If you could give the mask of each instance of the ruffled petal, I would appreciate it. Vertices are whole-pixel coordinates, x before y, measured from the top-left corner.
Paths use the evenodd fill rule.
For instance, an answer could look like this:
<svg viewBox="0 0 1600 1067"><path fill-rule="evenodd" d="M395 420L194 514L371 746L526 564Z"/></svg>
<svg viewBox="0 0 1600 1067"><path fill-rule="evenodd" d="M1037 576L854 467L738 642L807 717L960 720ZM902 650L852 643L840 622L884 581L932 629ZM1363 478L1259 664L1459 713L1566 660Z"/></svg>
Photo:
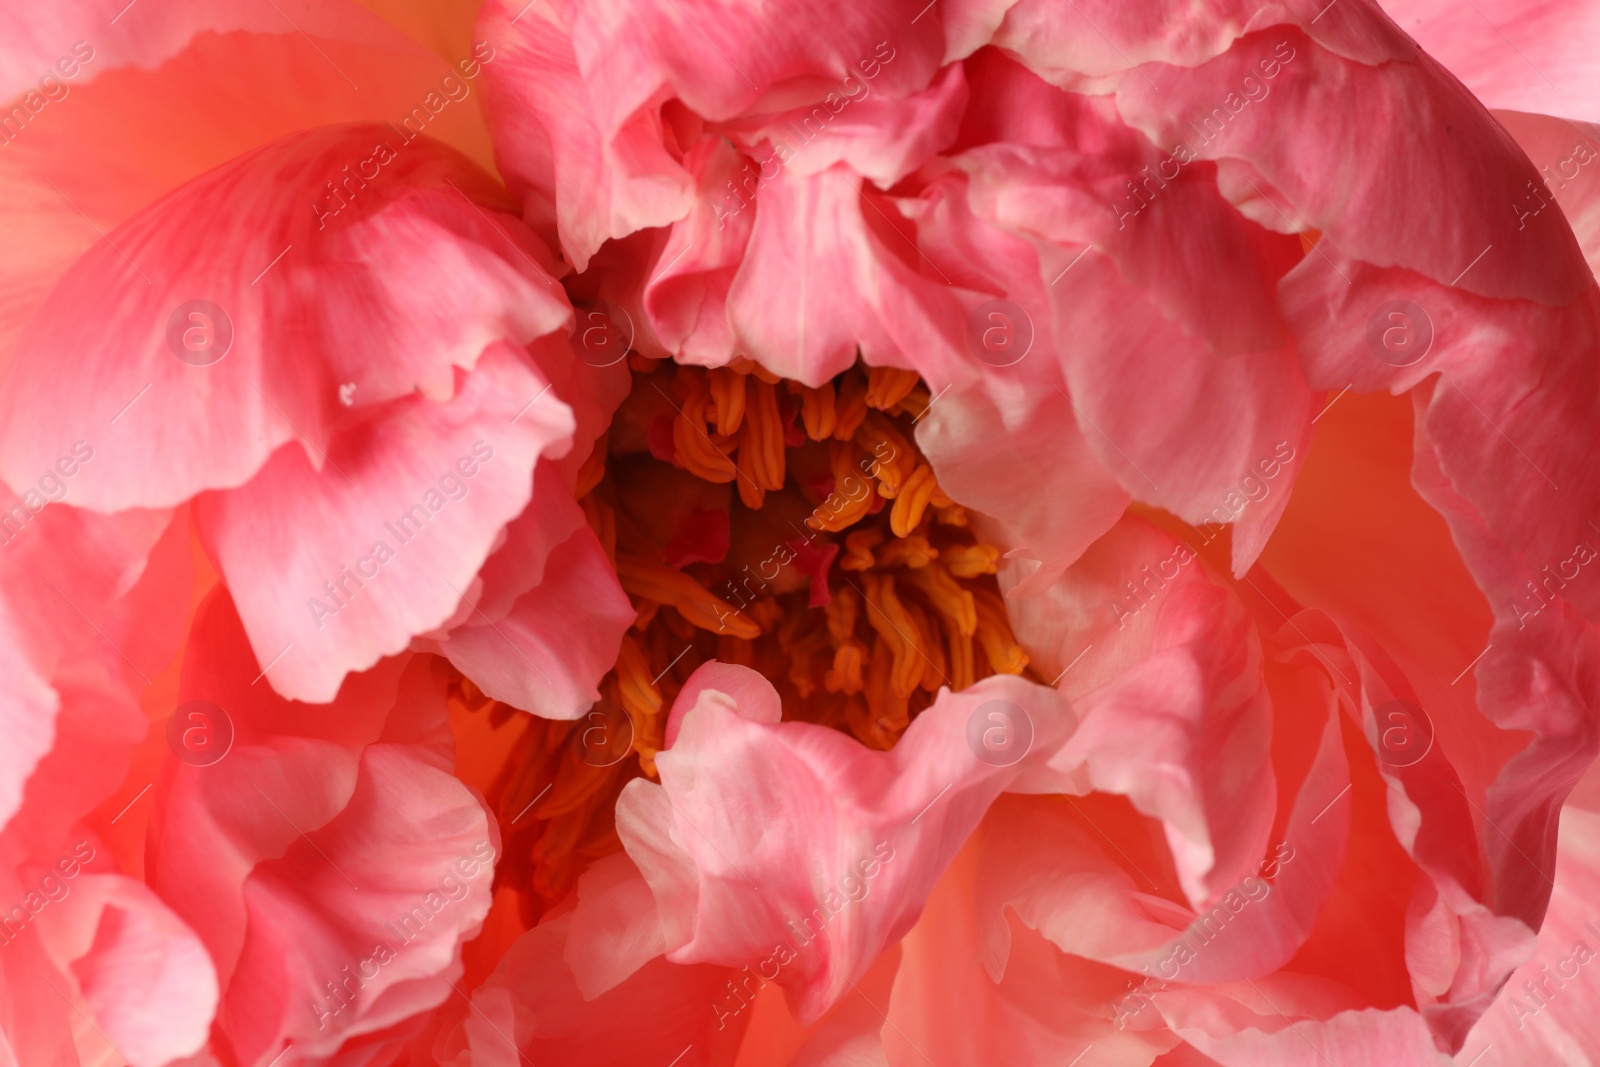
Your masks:
<svg viewBox="0 0 1600 1067"><path fill-rule="evenodd" d="M892 221L893 204L863 188L862 179L841 165L807 178L782 172L762 189L748 246L728 295L728 313L745 352L778 375L816 386L851 367L858 355L871 365L915 369L936 388L963 374L965 313L944 280L924 273L906 223Z"/></svg>
<svg viewBox="0 0 1600 1067"><path fill-rule="evenodd" d="M666 956L675 962L776 968L776 981L797 998L796 1018L804 1025L816 1020L883 951L909 929L944 867L998 793L1016 780L1028 761L1057 748L1073 721L1064 701L1052 691L1009 676L994 676L956 695L942 691L889 753L873 752L837 731L801 722L765 722L744 716L733 695L701 688L672 747L656 757L662 784L632 781L619 799L619 834L652 885L671 946L674 922L693 936ZM658 796L669 809L665 828L658 817L650 827L623 818L632 809L658 806ZM1015 749L1000 757L984 745L985 730L1004 730ZM694 876L695 892L684 894L682 872ZM659 843L664 832L673 840L670 854ZM771 687L757 703L776 704ZM666 913L693 907L692 917ZM646 864L650 853L667 859Z"/></svg>
<svg viewBox="0 0 1600 1067"><path fill-rule="evenodd" d="M1456 1060L1465 1064L1491 1047L1512 1063L1582 1063L1600 1060L1600 1022L1593 1013L1594 965L1600 938L1591 905L1600 891L1600 815L1570 806L1562 811L1554 885L1534 955L1511 976L1495 1001L1473 1028Z"/></svg>
<svg viewBox="0 0 1600 1067"><path fill-rule="evenodd" d="M207 700L232 727L232 747L208 767L168 762L156 793L148 871L149 884L200 934L217 968L222 988L221 1024L213 1036L239 1061L266 1065L290 1043L312 1055L328 1056L353 1039L378 1051L410 1035L408 1019L443 1002L461 973L460 944L475 934L489 906L489 873L499 846L498 831L478 795L454 777L443 682L424 657L390 659L346 682L331 707L296 704L251 681L260 675L241 624L221 587L201 603L185 658L179 701Z"/></svg>
<svg viewBox="0 0 1600 1067"><path fill-rule="evenodd" d="M569 408L550 397L528 406L548 387L514 348L502 344L491 349L448 404L412 396L334 438L318 471L299 448L282 449L244 488L203 498L196 509L199 527L233 593L257 654L278 691L294 699L331 700L346 673L403 650L414 635L431 631L451 618L505 525L528 505L535 462L542 452L564 452L575 426ZM552 492L566 492L558 480Z"/></svg>
<svg viewBox="0 0 1600 1067"><path fill-rule="evenodd" d="M541 581L518 599L504 616L493 621L479 609L435 646L489 696L546 718L577 719L600 697L596 685L615 662L623 636L637 615L598 539L585 524L549 553Z"/></svg>
<svg viewBox="0 0 1600 1067"><path fill-rule="evenodd" d="M1162 820L1184 892L1196 907L1208 904L1256 865L1264 849L1275 803L1274 777L1269 762L1272 704L1262 677L1262 654L1252 618L1230 591L1208 575L1194 548L1140 519L1128 518L1097 544L1040 599L1013 601L1013 619L1020 641L1041 653L1046 670L1069 671L1061 676L1083 719L1078 731L1052 762L1063 767L1082 761L1095 789L1126 795L1140 811Z"/></svg>
<svg viewBox="0 0 1600 1067"><path fill-rule="evenodd" d="M1296 31L1285 29L1249 35L1216 59L1196 68L1158 67L1146 72L1160 90L1137 74L1125 76L1116 93L1117 106L1128 121L1169 152L1224 162L1220 182L1225 192L1263 225L1292 230L1314 229L1345 254L1379 267L1400 266L1481 296L1565 306L1594 282L1568 229L1547 225L1526 233L1515 210L1539 176L1510 137L1469 93L1427 56L1369 67L1321 48ZM1440 226L1425 205L1451 204L1452 224ZM1247 77L1265 92L1241 95Z"/></svg>
<svg viewBox="0 0 1600 1067"><path fill-rule="evenodd" d="M478 31L502 56L490 73L497 162L515 195L526 203L529 221L552 226L568 259L581 271L604 241L683 217L692 191L688 176L663 146L659 106L612 116L605 115L605 89L587 82L568 29L574 14L492 0L481 12Z"/></svg>
<svg viewBox="0 0 1600 1067"><path fill-rule="evenodd" d="M199 938L144 883L118 875L84 873L65 883L67 889L57 905L41 912L38 928L50 954L75 985L96 1026L113 1048L135 1067L154 1067L198 1053L206 1043L218 1002L217 971Z"/></svg>
<svg viewBox="0 0 1600 1067"><path fill-rule="evenodd" d="M507 952L492 976L472 995L470 1011L464 1009L434 1047L441 1063L499 1067L514 1067L519 1063L582 1063L605 1067L632 1067L642 1061L668 1064L678 1057L677 1067L731 1067L750 1015L742 1013L719 1026L714 1004L728 997L729 970L707 965L681 966L656 958L616 988L592 1000L585 999L564 959L574 917L564 912L524 934Z"/></svg>
<svg viewBox="0 0 1600 1067"><path fill-rule="evenodd" d="M472 367L485 347L501 337L522 343L561 327L571 310L543 265L538 242L509 219L494 220L469 194L494 207L498 198L484 176L459 156L425 139L409 143L386 126L321 130L281 140L192 181L119 227L75 263L27 328L0 381L0 477L20 485L81 439L99 448L101 458L76 485L79 505L101 510L174 504L204 489L240 486L281 446L295 442L318 467L338 428L371 415L371 407L417 392L442 401L456 391L455 370Z"/></svg>

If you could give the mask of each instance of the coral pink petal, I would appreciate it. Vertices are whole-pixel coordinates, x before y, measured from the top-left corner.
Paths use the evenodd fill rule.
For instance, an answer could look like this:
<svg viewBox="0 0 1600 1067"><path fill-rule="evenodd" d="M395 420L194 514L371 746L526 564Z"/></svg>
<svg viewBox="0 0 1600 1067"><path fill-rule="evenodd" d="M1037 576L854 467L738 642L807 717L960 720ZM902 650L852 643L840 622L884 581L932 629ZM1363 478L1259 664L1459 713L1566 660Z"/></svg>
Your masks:
<svg viewBox="0 0 1600 1067"><path fill-rule="evenodd" d="M199 606L185 658L178 702L208 701L212 716L232 725L232 743L220 760L204 767L169 762L155 792L148 863L148 883L200 934L217 966L229 1023L225 1036L239 1059L264 1065L281 1052L283 1035L314 1041L320 1018L306 1007L372 954L372 936L418 903L431 914L420 942L396 949L397 959L381 965L376 989L352 983L353 1006L337 1012L321 1035L382 1029L404 1014L437 1005L449 992L446 975L459 974L455 950L487 908L487 879L456 868L471 893L440 912L425 898L480 839L498 851L497 831L476 796L450 774L453 758L442 683L424 658L388 660L348 680L331 706L287 702L264 684L237 615L220 587ZM264 939L264 924L281 932Z"/></svg>
<svg viewBox="0 0 1600 1067"><path fill-rule="evenodd" d="M477 100L462 104L482 84L481 65L449 66L349 4L334 2L285 7L304 35L266 6L182 2L128 12L108 29L102 29L123 5L100 5L78 35L50 28L55 7L29 9L19 34L0 34L6 41L24 39L35 28L49 33L44 54L23 72L34 85L49 72L45 92L13 102L0 171L9 191L0 212L0 346L8 346L73 260L138 211L200 174L295 131L332 124L394 121L397 116L485 165L492 160ZM230 20L258 26L261 32L186 33L207 24L223 28ZM436 115L417 105L442 89L454 99ZM155 49L141 51L146 66L115 66L143 41ZM106 158L117 159L115 180L107 180ZM352 22L373 31L345 34Z"/></svg>
<svg viewBox="0 0 1600 1067"><path fill-rule="evenodd" d="M779 698L771 688L734 700L704 689L686 713L672 747L658 756L662 784L630 782L619 801L619 833L655 892L670 947L676 930L693 935L666 956L676 962L714 962L736 967L778 956L779 982L796 998L796 1017L803 1026L815 1020L865 972L873 959L910 928L940 873L994 798L1030 764L1056 749L1072 722L1071 711L1055 692L1010 676L994 676L956 695L943 690L890 753L878 753L835 731L805 722L766 722ZM984 746L985 731L1000 728L1030 749L998 756Z"/></svg>
<svg viewBox="0 0 1600 1067"><path fill-rule="evenodd" d="M493 975L472 994L471 1011L462 1011L458 1026L442 1035L440 1048L447 1054L464 1049L467 1062L485 1067L514 1067L518 1064L584 1063L602 1067L632 1067L642 1062L672 1064L676 1067L727 1067L733 1063L748 1015L718 1027L712 1004L729 995L724 987L731 972L711 965L682 966L655 958L621 984L593 1000L585 999L564 959L575 916L563 912L525 934L507 951Z"/></svg>
<svg viewBox="0 0 1600 1067"><path fill-rule="evenodd" d="M190 576L186 524L161 511L132 511L104 517L47 500L68 498L85 455L91 465L98 456L82 450L36 477L9 511L0 512L4 541L0 554L0 647L12 673L0 708L10 726L0 779L0 825L12 845L25 854L31 838L55 845L64 829L118 788L130 751L147 727L136 693L168 663L180 644Z"/></svg>
<svg viewBox="0 0 1600 1067"><path fill-rule="evenodd" d="M505 615L495 621L476 610L435 646L489 696L541 716L556 719L577 719L599 698L597 683L614 665L622 637L637 616L594 532L584 523L549 553L540 582L518 598Z"/></svg>
<svg viewBox="0 0 1600 1067"><path fill-rule="evenodd" d="M1600 890L1600 815L1568 805L1562 810L1554 888L1539 934L1537 952L1513 974L1494 1003L1471 1030L1457 1062L1464 1063L1490 1045L1516 1063L1586 1062L1600 1059L1600 1022L1593 1011L1596 947L1600 940L1591 904Z"/></svg>
<svg viewBox="0 0 1600 1067"><path fill-rule="evenodd" d="M1582 121L1595 121L1600 115L1600 63L1589 43L1600 34L1600 11L1580 0L1480 0L1466 8L1444 0L1384 0L1383 9L1430 54L1444 65L1489 107L1554 115Z"/></svg>
<svg viewBox="0 0 1600 1067"><path fill-rule="evenodd" d="M980 916L986 904L980 884L986 878L985 855L992 828L1033 808L1062 806L1060 800L1002 797L933 890L923 915L901 944L902 960L882 1037L892 1064L932 1062L973 1065L986 1063L1063 1064L1082 1056L1081 1063L1144 1063L1176 1042L1169 1033L1114 1025L1111 1003L1126 990L1127 975L1106 965L1064 954L1046 939L1014 919L1008 959L1002 973L984 967L986 932L980 928Z"/></svg>
<svg viewBox="0 0 1600 1067"><path fill-rule="evenodd" d="M1122 79L1116 103L1126 119L1169 152L1182 143L1202 159L1223 160L1222 188L1263 225L1290 230L1315 229L1347 255L1378 266L1402 266L1481 296L1565 305L1594 283L1576 242L1564 227L1548 226L1525 233L1513 209L1539 177L1506 131L1428 56L1372 67L1332 54L1293 30L1251 34L1218 58L1196 68L1159 67L1145 72L1162 85L1158 92L1137 73ZM1258 79L1268 64L1277 68L1268 95L1253 103L1234 90L1247 77ZM1447 228L1436 225L1423 204L1458 203L1462 213ZM1436 147L1417 152L1419 139Z"/></svg>
<svg viewBox="0 0 1600 1067"><path fill-rule="evenodd" d="M1309 258L1284 281L1285 308L1302 340L1301 356L1312 384L1322 388L1401 391L1437 373L1438 385L1413 395L1424 402L1418 422L1446 477L1503 544L1521 556L1529 579L1571 557L1575 545L1594 535L1587 522L1600 510L1600 490L1590 476L1595 430L1593 400L1597 379L1594 362L1580 355L1600 343L1600 293L1591 277L1588 290L1564 308L1527 301L1492 301L1402 270L1383 270L1337 256L1332 262ZM1590 618L1600 617L1600 585L1563 582L1562 594ZM1420 347L1415 353L1390 344L1382 329L1396 330ZM1528 593L1517 580L1503 586L1508 610ZM1547 218L1566 229L1552 209ZM1373 327L1375 315L1391 319Z"/></svg>
<svg viewBox="0 0 1600 1067"><path fill-rule="evenodd" d="M840 165L808 178L781 173L762 189L748 247L728 295L728 313L745 351L776 374L815 386L851 367L859 354L868 364L915 369L936 388L952 380L964 363L965 313L945 281L933 273L922 275L909 222L891 219L896 210L890 202L862 189L862 179Z"/></svg>
<svg viewBox="0 0 1600 1067"><path fill-rule="evenodd" d="M294 699L330 701L348 671L365 669L451 617L503 528L528 504L534 464L542 452L563 452L573 430L571 411L548 397L513 421L518 411L546 387L516 348L503 344L490 349L453 399L441 404L417 396L400 400L333 439L318 471L299 447L284 448L242 489L203 497L197 513L199 527L232 590L257 655L277 690Z"/></svg>
<svg viewBox="0 0 1600 1067"><path fill-rule="evenodd" d="M567 30L572 17L545 7L530 9L520 3L490 0L479 17L478 32L501 56L489 72L492 93L491 122L496 133L496 160L513 193L528 204L529 221L555 230L568 259L581 271L605 240L675 221L687 212L692 189L687 174L663 147L660 115L642 107L607 122L600 89L589 82Z"/></svg>
<svg viewBox="0 0 1600 1067"><path fill-rule="evenodd" d="M92 79L121 66L155 67L188 45L195 36L205 33L291 34L298 30L311 36L403 49L405 39L393 28L354 3L313 3L306 0L290 0L283 5L289 16L245 2L186 0L156 6L124 21L126 10L119 3L96 0L64 0L47 8L8 11L0 21L0 97L9 98L40 91L39 81L49 75L60 85L72 78ZM107 31L105 24L115 20L115 28Z"/></svg>
<svg viewBox="0 0 1600 1067"><path fill-rule="evenodd" d="M426 140L407 145L389 127L357 126L293 135L210 172L141 212L74 263L25 331L5 369L0 405L0 477L20 485L82 438L100 450L101 458L76 485L78 505L103 510L174 504L204 489L237 487L259 471L273 450L293 442L316 462L339 426L369 415L371 407L418 391L440 401L455 392L455 369L472 366L485 347L502 336L521 343L557 329L571 313L565 299L538 260L537 241L510 219L495 220L470 197L496 201L486 178L457 154ZM347 165L341 200L324 186Z"/></svg>
<svg viewBox="0 0 1600 1067"><path fill-rule="evenodd" d="M994 372L985 376L985 388L952 393L938 400L916 430L917 442L933 466L942 488L953 498L987 516L1003 515L993 522L1003 530L1002 544L1012 558L1039 561L1039 567L1014 595L1025 596L1048 586L1121 516L1131 497L1108 475L1078 427L1071 403L1063 389ZM1036 448L1051 456L1051 462L1041 467L1019 462L1019 457Z"/></svg>
<svg viewBox="0 0 1600 1067"><path fill-rule="evenodd" d="M218 1005L217 973L199 937L141 882L119 875L81 873L67 884L69 892L39 918L39 931L50 955L72 976L98 1031L134 1067L156 1067L199 1052L205 1046Z"/></svg>
<svg viewBox="0 0 1600 1067"><path fill-rule="evenodd" d="M725 138L704 134L685 155L684 165L695 181L695 198L685 217L674 223L644 285L642 302L657 340L688 363L707 366L723 366L734 357L737 344L727 309L729 291L743 257L755 219L754 195L766 168L746 162Z"/></svg>
<svg viewBox="0 0 1600 1067"><path fill-rule="evenodd" d="M944 43L936 18L916 18L924 5L916 0L890 0L869 8L834 2L823 8L793 0L782 0L762 10L726 6L714 0L613 0L593 5L563 1L554 5L570 29L577 64L590 86L598 129L613 136L638 114L672 95L711 122L732 119L768 101L807 100L820 104L828 91L849 92L846 76L868 81L876 92L895 99L927 87L940 63ZM810 33L773 33L774 26L809 25Z"/></svg>

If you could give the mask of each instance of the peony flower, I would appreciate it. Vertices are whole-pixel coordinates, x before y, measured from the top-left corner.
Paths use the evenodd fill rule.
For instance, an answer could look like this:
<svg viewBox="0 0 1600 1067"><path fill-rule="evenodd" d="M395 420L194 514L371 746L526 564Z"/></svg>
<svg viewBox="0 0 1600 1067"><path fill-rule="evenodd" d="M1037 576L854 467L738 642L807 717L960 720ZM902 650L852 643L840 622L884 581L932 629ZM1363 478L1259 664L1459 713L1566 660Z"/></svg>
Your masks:
<svg viewBox="0 0 1600 1067"><path fill-rule="evenodd" d="M1526 71L1457 11L1370 4L1125 7L1046 0L761 7L694 0L429 6L134 4L13 15L2 53L14 102L0 138L11 283L0 338L0 624L14 740L0 769L0 1032L15 1063L292 1064L1156 1064L1586 1062L1600 1051L1585 1013L1599 929L1591 928L1600 486L1593 463L1600 147L1584 52L1552 13L1493 12Z"/></svg>

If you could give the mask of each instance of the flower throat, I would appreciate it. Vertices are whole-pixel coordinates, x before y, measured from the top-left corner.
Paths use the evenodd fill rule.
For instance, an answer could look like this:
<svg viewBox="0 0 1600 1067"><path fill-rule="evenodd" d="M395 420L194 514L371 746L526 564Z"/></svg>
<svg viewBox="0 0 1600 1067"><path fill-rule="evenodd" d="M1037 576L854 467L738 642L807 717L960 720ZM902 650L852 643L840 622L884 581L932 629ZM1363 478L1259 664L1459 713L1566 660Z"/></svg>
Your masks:
<svg viewBox="0 0 1600 1067"><path fill-rule="evenodd" d="M784 716L847 731L869 747L890 749L942 686L958 691L993 673L1022 674L1029 660L1013 638L994 575L1001 552L974 536L968 512L943 493L912 435L932 401L914 372L858 366L816 388L780 379L749 360L709 370L634 355L628 357L633 387L580 474L576 494L637 612L594 709L577 723L538 719L487 699L464 677L451 687L458 713L476 718L511 749L487 793L506 837L506 883L524 893L525 922L563 898L586 864L620 847L611 818L616 795L636 775L654 776L668 711L690 673L711 659L748 666L770 679L781 697Z"/></svg>

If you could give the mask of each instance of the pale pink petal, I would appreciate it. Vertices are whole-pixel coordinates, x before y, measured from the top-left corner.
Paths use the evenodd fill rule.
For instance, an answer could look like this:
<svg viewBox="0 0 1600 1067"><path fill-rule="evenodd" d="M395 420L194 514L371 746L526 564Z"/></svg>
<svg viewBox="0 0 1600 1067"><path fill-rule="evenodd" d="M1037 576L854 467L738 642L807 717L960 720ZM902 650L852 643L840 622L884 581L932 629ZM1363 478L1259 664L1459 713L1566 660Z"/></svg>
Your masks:
<svg viewBox="0 0 1600 1067"><path fill-rule="evenodd" d="M156 1067L200 1051L207 1041L218 1002L217 974L207 951L195 933L141 882L119 875L81 873L69 883L61 900L39 914L39 930L50 955L71 978L98 1031L135 1067ZM40 983L59 980L40 977Z"/></svg>
<svg viewBox="0 0 1600 1067"><path fill-rule="evenodd" d="M743 719L753 722L772 724L782 721L782 707L776 691L769 680L756 671L740 665L709 661L696 669L684 683L670 711L664 734L665 746L670 748L676 740L687 716L703 699L719 705Z"/></svg>
<svg viewBox="0 0 1600 1067"><path fill-rule="evenodd" d="M1215 1000L1175 994L1173 1006L1164 1010L1170 1026L1195 1048L1230 1067L1322 1067L1331 1062L1379 1062L1400 1067L1445 1067L1452 1062L1436 1045L1421 1017L1409 1007L1385 1011L1373 1008L1340 1012L1327 1019L1285 1016L1276 1006L1282 999L1244 989L1228 1012L1219 1011Z"/></svg>
<svg viewBox="0 0 1600 1067"><path fill-rule="evenodd" d="M1441 0L1386 0L1382 6L1398 24L1488 106L1593 121L1600 117L1600 62L1590 44L1600 32L1600 11L1591 4L1566 0L1479 0L1464 6Z"/></svg>
<svg viewBox="0 0 1600 1067"><path fill-rule="evenodd" d="M777 982L798 998L795 1015L803 1025L814 1021L861 976L875 957L909 929L944 867L999 792L1017 779L1027 762L1055 749L1071 724L1071 713L1055 692L1009 676L994 676L956 695L943 690L890 753L874 752L839 732L804 722L762 722L732 708L733 698L702 689L672 747L658 756L662 785L632 781L619 800L619 833L655 892L670 947L675 929L692 931L692 938L666 955L675 962L715 962L734 967L769 959L781 945ZM1016 731L1031 730L1031 752L1002 767L980 743L992 713ZM769 692L748 698L769 707L778 699ZM685 892L685 866L696 878L694 892ZM648 819L626 815L646 809L657 813Z"/></svg>
<svg viewBox="0 0 1600 1067"><path fill-rule="evenodd" d="M573 973L574 980L586 999L594 999L624 981L638 969L668 950L650 886L626 851L614 853L595 863L578 881L577 899L563 956Z"/></svg>

